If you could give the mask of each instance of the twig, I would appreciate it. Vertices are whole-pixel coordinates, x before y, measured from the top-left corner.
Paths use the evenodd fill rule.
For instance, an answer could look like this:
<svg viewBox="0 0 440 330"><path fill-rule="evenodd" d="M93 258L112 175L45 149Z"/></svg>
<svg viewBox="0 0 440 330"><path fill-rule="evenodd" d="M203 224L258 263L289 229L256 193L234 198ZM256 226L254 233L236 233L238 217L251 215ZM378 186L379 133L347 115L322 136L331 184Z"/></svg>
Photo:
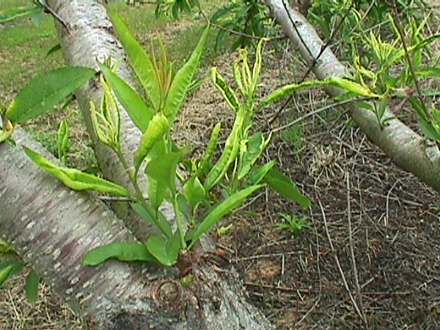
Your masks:
<svg viewBox="0 0 440 330"><path fill-rule="evenodd" d="M211 22L209 18L204 11L200 9L199 12L203 17L207 23L208 23L213 27L227 32L231 34L240 36L246 38L252 39L255 40L259 40L264 39L269 41L279 40L283 40L287 38L286 36L269 37L259 36L252 35L237 31L227 28L215 23Z"/></svg>
<svg viewBox="0 0 440 330"><path fill-rule="evenodd" d="M397 0L394 0L393 5L393 10L394 8L396 26L399 34L402 41L402 44L408 64L409 69L417 91L419 98L420 102L422 103L424 108L428 111L428 110L424 101L424 98L422 94L418 79L417 78L412 60L409 54L408 48L405 40L405 36L399 15L397 4Z"/></svg>
<svg viewBox="0 0 440 330"><path fill-rule="evenodd" d="M347 195L347 212L348 224L349 242L351 258L354 276L357 296L358 296L358 300L360 311L362 315L362 319L364 323L366 329L368 329L368 324L365 315L363 307L361 289L359 284L359 280L358 275L354 250L354 246L352 234L351 208L350 195L350 183L349 174L347 171L346 175Z"/></svg>
<svg viewBox="0 0 440 330"><path fill-rule="evenodd" d="M285 9L291 23L295 30L302 44L303 44L313 60L307 71L299 82L299 84L305 81L310 72L314 69L320 58L323 54L325 50L329 47L333 40L336 34L341 28L343 23L350 12L354 5L354 0L352 0L350 6L328 40L321 48L320 51L316 57L314 56L303 39L296 26L291 16L287 6L284 0L282 1L283 5ZM284 103L278 110L275 114L273 118L268 122L268 127L276 120L292 99L295 93L292 93Z"/></svg>
<svg viewBox="0 0 440 330"><path fill-rule="evenodd" d="M44 8L46 12L50 13L67 31L70 31L69 26L69 24L64 21L55 11L48 6L46 2L42 0L38 0L38 3Z"/></svg>
<svg viewBox="0 0 440 330"><path fill-rule="evenodd" d="M321 211L322 217L323 215L324 226L331 250L333 254L340 274L345 288L349 296L352 303L354 309L361 319L363 319L363 316L351 292L345 277L345 275L342 268L336 253L336 251L333 245L330 235L323 206L322 205L321 201L319 201L318 200Z"/></svg>
<svg viewBox="0 0 440 330"><path fill-rule="evenodd" d="M394 189L398 182L399 184L400 180L401 179L399 179L395 181L395 182L391 187L388 192L386 198L386 216L387 222L389 219L389 201L392 190Z"/></svg>

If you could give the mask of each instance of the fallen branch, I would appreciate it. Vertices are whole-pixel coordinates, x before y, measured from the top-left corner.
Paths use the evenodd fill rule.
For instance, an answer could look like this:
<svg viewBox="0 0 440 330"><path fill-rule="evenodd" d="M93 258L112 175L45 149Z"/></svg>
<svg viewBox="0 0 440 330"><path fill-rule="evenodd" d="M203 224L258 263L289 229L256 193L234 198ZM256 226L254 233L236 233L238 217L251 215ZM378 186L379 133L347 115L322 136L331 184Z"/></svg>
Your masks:
<svg viewBox="0 0 440 330"><path fill-rule="evenodd" d="M353 119L371 141L384 151L397 166L411 173L436 190L440 192L440 151L435 143L420 136L395 117L392 111L388 107L383 118L395 118L388 121L384 129L380 126L373 112L359 108L351 108L350 112ZM319 80L329 77L346 77L346 69L329 48L322 51L325 44L319 37L316 31L305 18L282 0L264 0L271 9L271 15L275 17L295 47L309 66L314 66L313 71ZM337 88L326 88L327 93L332 96L339 96L343 91ZM322 52L318 62L315 58Z"/></svg>

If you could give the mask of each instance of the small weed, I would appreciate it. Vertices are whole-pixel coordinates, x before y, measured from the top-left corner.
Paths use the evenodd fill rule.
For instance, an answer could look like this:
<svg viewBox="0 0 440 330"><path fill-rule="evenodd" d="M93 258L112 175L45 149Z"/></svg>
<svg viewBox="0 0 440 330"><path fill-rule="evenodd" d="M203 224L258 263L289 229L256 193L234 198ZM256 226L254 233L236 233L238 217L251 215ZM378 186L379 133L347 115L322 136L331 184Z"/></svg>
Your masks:
<svg viewBox="0 0 440 330"><path fill-rule="evenodd" d="M304 134L305 134L303 125L299 124L286 129L281 132L281 136L282 140L288 144L293 147L295 155L299 155L302 151L304 148Z"/></svg>
<svg viewBox="0 0 440 330"><path fill-rule="evenodd" d="M296 238L299 232L305 229L312 229L308 224L308 218L306 217L297 218L297 217L284 213L280 213L281 217L286 221L282 223L277 223L277 227L281 230L286 230L290 231L293 237Z"/></svg>
<svg viewBox="0 0 440 330"><path fill-rule="evenodd" d="M233 225L232 223L226 226L222 226L217 229L217 232L219 236L228 234L231 229L232 229Z"/></svg>

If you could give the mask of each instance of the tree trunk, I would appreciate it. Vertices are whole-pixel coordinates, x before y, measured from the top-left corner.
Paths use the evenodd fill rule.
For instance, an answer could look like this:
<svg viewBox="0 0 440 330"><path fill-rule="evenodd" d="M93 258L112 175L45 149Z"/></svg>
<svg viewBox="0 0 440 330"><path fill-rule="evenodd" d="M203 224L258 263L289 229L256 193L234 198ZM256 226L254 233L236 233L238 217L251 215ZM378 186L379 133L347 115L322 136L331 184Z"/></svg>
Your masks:
<svg viewBox="0 0 440 330"><path fill-rule="evenodd" d="M110 329L203 330L241 329L252 330L272 329L269 323L255 308L246 302L246 295L234 270L229 267L221 268L209 262L209 257L193 264L192 273L196 278L188 289L180 283L181 274L178 270L143 264L134 265L113 261L96 268L82 266L82 260L86 252L95 247L114 242L137 241L134 237L105 205L90 194L71 191L57 180L41 170L28 158L19 146L15 148L4 142L0 147L0 231L2 236L25 261L31 264L35 271L78 312L85 316L91 330ZM21 130L17 129L13 136L18 145L24 145L55 160Z"/></svg>
<svg viewBox="0 0 440 330"><path fill-rule="evenodd" d="M89 67L98 70L97 60L102 62L109 57L116 61L125 59L125 54L121 45L115 36L112 24L107 15L105 8L96 1L73 1L51 0L47 3L67 25L68 29L58 23L56 25L65 60L67 65ZM87 86L76 93L77 99L85 121L87 129L91 137L96 157L103 175L110 180L126 187L131 187L130 181L117 156L109 147L100 142L94 131L90 113L90 102L100 105L102 94L102 90L98 82L93 86ZM113 203L112 207L120 218L124 220L127 226L135 235L139 239L143 241L153 233L157 233L154 228L138 217L131 209L128 203ZM127 112L121 107L121 134L122 150L128 160L132 161L142 134L131 120ZM130 70L124 61L118 73L127 82L131 81ZM167 203L161 208L168 220L173 221L174 213L171 205ZM140 184L146 188L145 178L140 176Z"/></svg>
<svg viewBox="0 0 440 330"><path fill-rule="evenodd" d="M388 121L384 128L380 126L373 112L359 108L352 108L350 111L353 119L368 137L373 142L387 154L397 166L411 173L436 190L440 192L440 151L435 143L417 134L399 120L395 119ZM271 9L271 14L283 28L284 32L290 39L308 65L311 66L324 44L314 29L303 16L294 10L284 0L264 0ZM346 77L346 69L328 47L320 57L312 70L319 79L330 77ZM343 91L335 88L330 88L326 91L333 96L339 96ZM387 109L384 118L393 118L394 115L391 110Z"/></svg>
<svg viewBox="0 0 440 330"><path fill-rule="evenodd" d="M86 316L91 329L99 329L214 330L231 329L264 330L273 328L261 313L246 301L246 294L234 269L228 265L215 265L215 256L208 255L198 247L188 255L191 267L182 272L183 267L169 268L144 264L129 265L114 261L95 268L81 266L82 259L85 253L94 247L114 242L136 241L136 239L118 218L91 194L73 192L41 170L31 162L20 148L14 148L5 143L0 145L0 210L0 231L4 240L8 242L74 309ZM102 7L95 1L47 1L61 18L69 24L69 31L60 31L62 45L68 64L96 67L95 58L102 59L111 54L116 59L123 58L122 49L112 33L111 25ZM123 171L107 149L98 143L94 136L95 147L100 164L108 177L120 182L124 180ZM123 138L127 152L134 153L140 135L125 113ZM98 103L102 92L93 84L81 90L77 96L80 105L87 108L91 99ZM13 136L16 141L40 152L42 148L27 137L24 132L17 130ZM194 275L194 281L189 287L183 286L180 280L188 271ZM125 221L138 236L145 235L145 230L139 235L137 224L129 223L130 217L125 217ZM90 134L92 132L88 111L84 111Z"/></svg>

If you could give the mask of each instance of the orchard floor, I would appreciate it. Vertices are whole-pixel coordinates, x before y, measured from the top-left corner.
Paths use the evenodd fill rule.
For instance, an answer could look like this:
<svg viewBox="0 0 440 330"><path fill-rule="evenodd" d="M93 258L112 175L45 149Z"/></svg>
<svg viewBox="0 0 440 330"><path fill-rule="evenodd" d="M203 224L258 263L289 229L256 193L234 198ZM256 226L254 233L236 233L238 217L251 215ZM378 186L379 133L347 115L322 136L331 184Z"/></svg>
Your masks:
<svg viewBox="0 0 440 330"><path fill-rule="evenodd" d="M333 107L301 120L293 127L274 134L272 143L265 155L266 160L276 159L279 165L312 200L311 210L304 211L271 192L263 192L249 205L229 218L223 225L234 224L226 235L219 236L219 247L226 251L226 257L241 275L252 303L259 307L278 329L440 329L440 219L438 212L439 195L411 175L397 168L351 121L343 108ZM39 302L33 306L26 302L23 291L24 279L16 276L0 293L0 328L13 330L82 329L80 320L53 294L43 285ZM205 146L212 128L218 121L222 121L225 133L232 125L233 117L220 95L207 81L189 99L179 118L175 136L180 144L191 144L196 155ZM255 127L268 132L332 103L320 89L298 93L283 113L269 125L281 104L265 110L257 115ZM264 95L296 77L301 77L305 70L296 58L292 58L284 52L266 56L261 92ZM303 229L295 238L287 231L278 229L277 223L282 223L281 212L300 217L307 215L311 229ZM213 62L230 81L232 62L236 55L227 55ZM402 118L411 118L410 112L402 112Z"/></svg>

